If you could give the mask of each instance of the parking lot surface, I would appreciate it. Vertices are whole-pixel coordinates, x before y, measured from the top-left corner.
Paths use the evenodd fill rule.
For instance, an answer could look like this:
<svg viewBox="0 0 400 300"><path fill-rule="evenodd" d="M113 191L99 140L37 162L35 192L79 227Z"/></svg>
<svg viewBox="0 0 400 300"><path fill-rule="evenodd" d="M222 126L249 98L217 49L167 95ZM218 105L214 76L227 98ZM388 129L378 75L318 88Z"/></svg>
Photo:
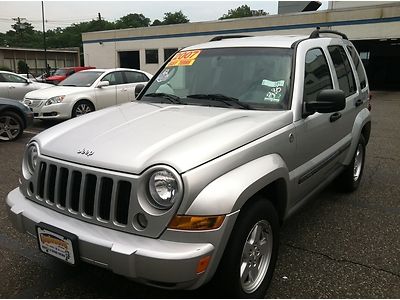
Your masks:
<svg viewBox="0 0 400 300"><path fill-rule="evenodd" d="M274 277L266 297L271 298L400 298L400 114L400 92L374 92L372 101L373 115L371 138L367 150L366 164L362 181L358 191L352 194L344 194L337 192L333 184L315 198L300 212L284 224L281 231L280 252ZM28 129L17 142L0 144L0 198L3 203L0 208L0 298L194 298L215 297L212 292L203 289L199 291L166 291L137 284L110 272L87 264L71 267L39 252L36 240L31 237L16 231L9 222L4 204L7 193L18 185L22 154L26 143L37 133L54 124L35 121L34 126Z"/></svg>

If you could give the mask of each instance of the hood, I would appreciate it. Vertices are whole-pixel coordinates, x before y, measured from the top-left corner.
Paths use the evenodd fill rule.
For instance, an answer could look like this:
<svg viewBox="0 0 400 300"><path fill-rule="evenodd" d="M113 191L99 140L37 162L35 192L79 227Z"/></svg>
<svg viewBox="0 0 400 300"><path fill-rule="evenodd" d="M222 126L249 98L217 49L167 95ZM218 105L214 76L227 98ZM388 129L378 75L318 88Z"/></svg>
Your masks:
<svg viewBox="0 0 400 300"><path fill-rule="evenodd" d="M25 98L38 99L48 99L55 96L66 95L77 93L88 90L88 87L79 87L59 86L55 86L50 84L46 84L49 88L35 90L30 92L25 95Z"/></svg>
<svg viewBox="0 0 400 300"><path fill-rule="evenodd" d="M52 84L47 83L35 82L33 82L29 84L35 85L33 86L38 89L41 89L53 87L55 86Z"/></svg>
<svg viewBox="0 0 400 300"><path fill-rule="evenodd" d="M197 106L153 104L136 102L109 108L67 121L51 128L41 133L34 138L39 144L42 154L72 162L135 174L139 174L152 165L163 164L171 166L181 173L191 169L291 123L293 117L291 111L257 111ZM77 154L84 149L94 153L90 156Z"/></svg>

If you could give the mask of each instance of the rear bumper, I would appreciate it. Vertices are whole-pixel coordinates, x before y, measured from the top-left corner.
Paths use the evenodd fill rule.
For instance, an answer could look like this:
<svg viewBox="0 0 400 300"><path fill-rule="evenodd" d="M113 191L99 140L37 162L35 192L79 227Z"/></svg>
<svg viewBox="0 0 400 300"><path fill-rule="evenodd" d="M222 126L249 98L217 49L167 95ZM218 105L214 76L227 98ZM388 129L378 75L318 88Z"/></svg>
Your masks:
<svg viewBox="0 0 400 300"><path fill-rule="evenodd" d="M143 237L106 228L84 222L64 215L44 207L25 198L17 187L8 194L6 200L9 216L14 226L20 231L36 236L35 225L40 222L46 223L77 235L79 240L79 251L81 260L110 270L116 273L146 284L173 289L189 289L196 288L206 282L208 276L212 276L213 272L210 272L211 264L207 271L198 275L196 271L199 260L207 256L212 256L216 249L213 244L209 243L190 242L175 241ZM170 232L164 235L170 237L175 235ZM186 235L181 233L175 233L181 237ZM210 263L219 261L213 258Z"/></svg>

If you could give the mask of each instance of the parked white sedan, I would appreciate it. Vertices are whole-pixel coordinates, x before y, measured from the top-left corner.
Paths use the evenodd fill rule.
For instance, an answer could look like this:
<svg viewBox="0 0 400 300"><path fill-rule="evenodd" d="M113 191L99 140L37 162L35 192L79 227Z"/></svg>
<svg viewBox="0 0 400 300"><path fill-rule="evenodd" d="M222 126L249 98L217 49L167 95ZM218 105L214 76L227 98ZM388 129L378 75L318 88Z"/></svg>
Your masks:
<svg viewBox="0 0 400 300"><path fill-rule="evenodd" d="M43 83L35 82L20 75L15 73L4 71L0 71L0 97L22 101L27 93L34 90L52 87L54 85Z"/></svg>
<svg viewBox="0 0 400 300"><path fill-rule="evenodd" d="M153 75L139 70L131 69L119 69L93 69L78 72L70 76L58 85L45 90L34 91L27 94L24 99L24 103L30 107L34 113L34 117L38 119L67 119L81 115L110 106L129 102L135 99L135 87L139 84L146 84Z"/></svg>

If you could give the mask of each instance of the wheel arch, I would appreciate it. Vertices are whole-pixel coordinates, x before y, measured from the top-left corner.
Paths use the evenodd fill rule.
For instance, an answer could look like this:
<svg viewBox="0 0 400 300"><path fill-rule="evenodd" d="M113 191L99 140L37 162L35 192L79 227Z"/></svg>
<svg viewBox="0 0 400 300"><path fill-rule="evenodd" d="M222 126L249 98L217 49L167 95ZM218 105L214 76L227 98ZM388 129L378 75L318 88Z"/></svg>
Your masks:
<svg viewBox="0 0 400 300"><path fill-rule="evenodd" d="M216 179L205 187L199 194L187 210L186 214L191 215L205 215L228 214L242 209L246 205L251 205L251 201L260 196L271 201L278 213L281 222L285 218L288 195L287 189L289 180L287 167L280 154L270 154L247 163L227 173Z"/></svg>
<svg viewBox="0 0 400 300"><path fill-rule="evenodd" d="M347 153L347 155L343 163L345 165L349 165L352 159L357 147L359 139L361 134L363 134L365 139L366 139L366 143L368 143L371 127L371 116L370 111L366 108L360 111L357 115L354 122L351 134L351 144ZM364 135L364 134L368 135L368 137Z"/></svg>
<svg viewBox="0 0 400 300"><path fill-rule="evenodd" d="M24 130L27 126L27 123L26 118L23 112L22 112L18 109L12 106L7 106L0 108L0 113L11 112L16 113L21 119L23 123L23 128Z"/></svg>

